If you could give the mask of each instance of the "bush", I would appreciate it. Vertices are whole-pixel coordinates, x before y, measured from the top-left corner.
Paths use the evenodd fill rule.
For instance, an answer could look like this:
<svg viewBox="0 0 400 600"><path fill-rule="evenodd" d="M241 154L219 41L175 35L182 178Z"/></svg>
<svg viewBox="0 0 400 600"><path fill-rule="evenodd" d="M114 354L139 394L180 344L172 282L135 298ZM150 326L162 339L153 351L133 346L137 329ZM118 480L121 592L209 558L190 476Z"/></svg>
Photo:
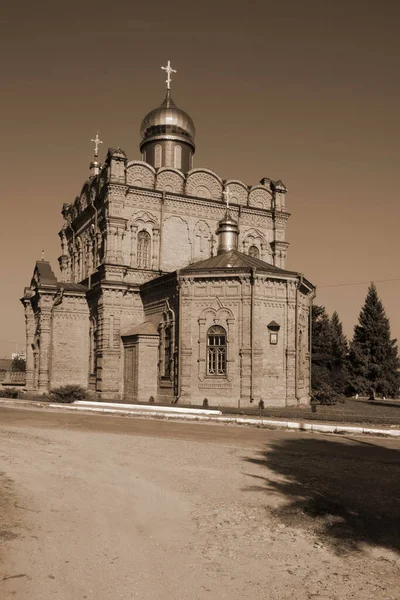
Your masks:
<svg viewBox="0 0 400 600"><path fill-rule="evenodd" d="M340 399L340 397L331 386L325 383L320 382L318 389L313 389L312 392L313 399L316 404L327 405L333 405L337 403Z"/></svg>
<svg viewBox="0 0 400 600"><path fill-rule="evenodd" d="M15 399L18 398L18 390L14 388L5 388L0 390L0 397L3 398L11 398Z"/></svg>
<svg viewBox="0 0 400 600"><path fill-rule="evenodd" d="M78 385L69 384L69 385L62 386L54 389L50 391L51 398L54 402L63 403L71 403L75 401L84 400L87 398L87 393L85 389Z"/></svg>

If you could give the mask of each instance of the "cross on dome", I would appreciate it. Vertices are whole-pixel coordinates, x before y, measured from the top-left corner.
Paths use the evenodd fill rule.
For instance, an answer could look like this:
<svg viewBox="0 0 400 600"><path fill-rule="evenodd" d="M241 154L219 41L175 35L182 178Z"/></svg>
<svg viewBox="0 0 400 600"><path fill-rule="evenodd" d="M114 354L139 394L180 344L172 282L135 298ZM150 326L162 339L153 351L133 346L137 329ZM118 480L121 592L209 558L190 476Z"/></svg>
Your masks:
<svg viewBox="0 0 400 600"><path fill-rule="evenodd" d="M97 131L95 139L91 139L91 143L92 141L95 145L95 150L94 155L96 159L98 156L98 150L99 144L100 144L104 143L99 139L98 131Z"/></svg>
<svg viewBox="0 0 400 600"><path fill-rule="evenodd" d="M226 205L227 211L229 211L230 192L229 189L225 188L225 189L223 192L223 197L225 201Z"/></svg>
<svg viewBox="0 0 400 600"><path fill-rule="evenodd" d="M167 85L167 89L170 90L171 78L171 73L177 73L177 71L172 68L171 65L170 61L168 60L167 66L163 67L162 65L161 69L167 72L167 79L166 81Z"/></svg>

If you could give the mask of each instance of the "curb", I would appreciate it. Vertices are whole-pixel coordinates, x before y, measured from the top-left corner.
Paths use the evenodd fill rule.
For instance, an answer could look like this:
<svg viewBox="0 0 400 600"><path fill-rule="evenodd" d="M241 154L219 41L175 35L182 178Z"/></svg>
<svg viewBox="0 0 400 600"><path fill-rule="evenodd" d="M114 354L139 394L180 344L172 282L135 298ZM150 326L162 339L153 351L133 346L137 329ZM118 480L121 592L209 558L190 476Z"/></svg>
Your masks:
<svg viewBox="0 0 400 600"><path fill-rule="evenodd" d="M400 438L400 429L377 429L368 427L364 427L340 425L328 425L303 422L245 418L241 417L231 417L197 414L162 412L158 409L148 410L130 410L79 406L54 404L50 404L49 407L58 409L62 408L67 410L76 411L96 412L106 414L116 414L172 420L198 421L253 426L260 428L275 429L282 429L300 431L306 431L322 433L368 435L374 435Z"/></svg>
<svg viewBox="0 0 400 600"><path fill-rule="evenodd" d="M220 410L192 408L187 408L176 406L164 406L144 405L120 403L100 402L102 403L91 401L75 401L72 405L82 407L92 407L100 409L111 409L134 410L146 413L158 412L163 413L197 414L198 415L223 415Z"/></svg>

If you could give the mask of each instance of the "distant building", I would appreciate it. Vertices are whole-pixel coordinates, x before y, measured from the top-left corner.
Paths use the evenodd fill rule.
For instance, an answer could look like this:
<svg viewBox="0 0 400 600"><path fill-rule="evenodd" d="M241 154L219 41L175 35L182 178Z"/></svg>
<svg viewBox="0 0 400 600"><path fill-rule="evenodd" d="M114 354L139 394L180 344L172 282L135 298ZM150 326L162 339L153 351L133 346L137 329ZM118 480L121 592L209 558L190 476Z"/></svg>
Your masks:
<svg viewBox="0 0 400 600"><path fill-rule="evenodd" d="M192 167L195 150L195 126L190 116L173 103L169 86L163 103L142 120L140 148L143 160L129 160L123 149L109 149L103 165L98 161L98 137L89 176L75 202L63 206L64 224L60 233L62 252L60 257L61 281L57 281L48 261L37 261L31 284L23 295L27 332L27 388L41 392L66 383L77 383L95 392L99 398L147 401L151 395L156 399L200 404L206 396L210 405L244 407L263 398L265 405L283 406L309 402L310 354L309 321L314 288L301 274L285 270L287 209L284 183L264 177L253 187L234 179L224 180L208 169Z"/></svg>
<svg viewBox="0 0 400 600"><path fill-rule="evenodd" d="M0 372L2 372L3 373L11 370L12 360L13 359L1 358L0 359Z"/></svg>

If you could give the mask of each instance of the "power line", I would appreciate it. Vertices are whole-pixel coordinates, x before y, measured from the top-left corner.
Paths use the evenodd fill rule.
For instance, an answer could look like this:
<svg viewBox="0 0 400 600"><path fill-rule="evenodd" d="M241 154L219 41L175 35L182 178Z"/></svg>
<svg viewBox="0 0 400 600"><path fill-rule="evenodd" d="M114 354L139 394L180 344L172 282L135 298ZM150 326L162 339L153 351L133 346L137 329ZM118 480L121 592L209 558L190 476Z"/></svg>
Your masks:
<svg viewBox="0 0 400 600"><path fill-rule="evenodd" d="M360 282L353 282L347 283L333 284L318 286L316 287L319 289L323 288L340 287L350 286L357 285L364 285L369 284L372 282L370 281L362 281ZM400 278L394 278L392 279L373 280L373 283L378 283L389 282L400 281Z"/></svg>
<svg viewBox="0 0 400 600"><path fill-rule="evenodd" d="M22 345L26 342L9 341L0 339L1 344L2 343L5 343L17 345Z"/></svg>

